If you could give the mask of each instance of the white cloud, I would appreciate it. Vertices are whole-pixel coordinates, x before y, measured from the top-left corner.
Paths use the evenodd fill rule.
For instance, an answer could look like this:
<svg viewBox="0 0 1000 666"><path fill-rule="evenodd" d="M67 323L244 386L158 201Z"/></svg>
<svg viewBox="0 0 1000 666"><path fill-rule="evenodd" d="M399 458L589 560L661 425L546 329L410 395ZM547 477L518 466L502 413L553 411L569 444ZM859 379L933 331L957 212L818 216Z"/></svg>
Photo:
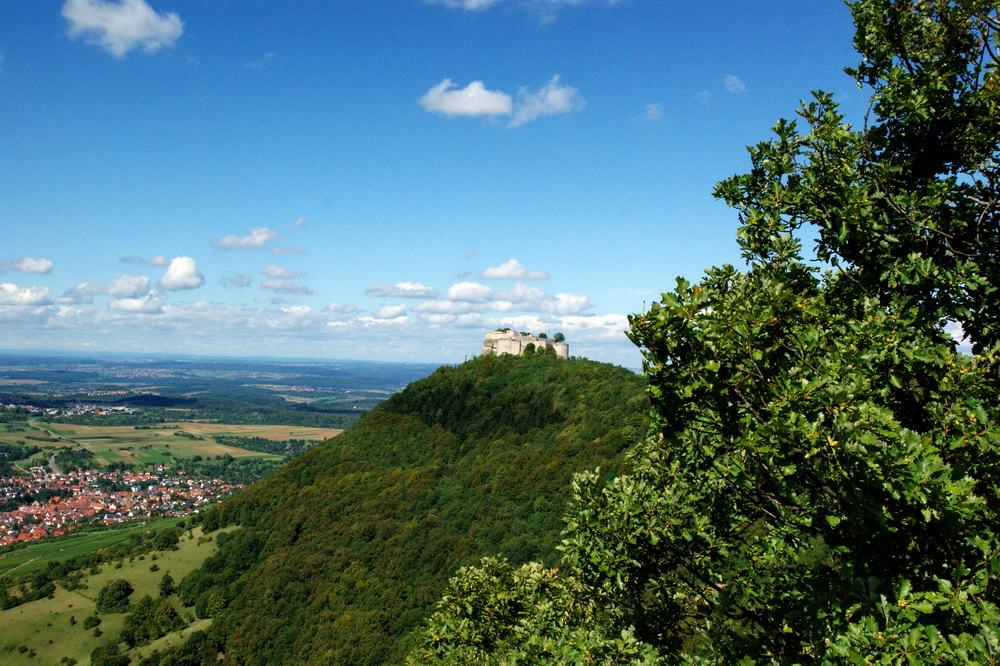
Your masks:
<svg viewBox="0 0 1000 666"><path fill-rule="evenodd" d="M117 2L102 0L67 0L62 9L62 16L70 23L68 33L70 37L84 37L88 43L96 44L119 59L129 51L140 46L149 54L165 46L171 46L183 34L183 23L176 13L157 14L144 0L121 0Z"/></svg>
<svg viewBox="0 0 1000 666"><path fill-rule="evenodd" d="M29 335L38 340L37 327L45 325L52 320L55 308L49 305L27 306L10 306L0 303L0 322L21 326L30 331ZM4 330L5 334L9 335L11 330ZM10 342L9 337L4 342Z"/></svg>
<svg viewBox="0 0 1000 666"><path fill-rule="evenodd" d="M706 106L710 104L712 100L712 96L710 92L706 90L699 90L695 95L695 99L701 104Z"/></svg>
<svg viewBox="0 0 1000 666"><path fill-rule="evenodd" d="M494 294L494 300L505 303L509 303L513 306L505 309L531 310L536 309L533 305L543 302L546 297L545 292L539 288L519 281L515 286L510 289Z"/></svg>
<svg viewBox="0 0 1000 666"><path fill-rule="evenodd" d="M477 116L488 115L486 116L507 115L511 113L512 105L511 97L503 92L486 90L482 81L473 81L463 89L451 89L457 86L449 78L432 88L417 102L428 111L436 112L448 115Z"/></svg>
<svg viewBox="0 0 1000 666"><path fill-rule="evenodd" d="M393 285L377 284L365 291L365 295L372 297L411 298L434 298L439 292L432 287L418 283L408 282L400 282Z"/></svg>
<svg viewBox="0 0 1000 666"><path fill-rule="evenodd" d="M109 309L122 312L142 314L158 314L162 312L161 300L152 292L140 298L124 298L113 300L108 305Z"/></svg>
<svg viewBox="0 0 1000 666"><path fill-rule="evenodd" d="M497 312L537 312L564 315L577 314L593 307L593 303L588 296L565 293L552 295L546 293L540 288L520 282L510 289L498 292L478 283L464 282L453 285L448 291L447 298L424 301L411 308L414 312L430 315L448 315L453 316L492 311Z"/></svg>
<svg viewBox="0 0 1000 666"><path fill-rule="evenodd" d="M730 74L723 78L723 84L728 92L736 94L746 92L747 88L740 78L734 75Z"/></svg>
<svg viewBox="0 0 1000 666"><path fill-rule="evenodd" d="M149 292L149 278L144 276L135 276L126 274L112 280L106 285L84 282L78 284L72 289L68 290L56 300L60 304L70 304L91 303L93 295L108 295L118 298L132 298L142 296Z"/></svg>
<svg viewBox="0 0 1000 666"><path fill-rule="evenodd" d="M592 339L611 340L617 340L625 337L625 333L629 328L628 316L619 314L608 314L604 315L580 316L568 316L560 319L560 323L568 339L574 334L588 337Z"/></svg>
<svg viewBox="0 0 1000 666"><path fill-rule="evenodd" d="M402 317L405 313L406 309L405 305L400 304L396 305L386 305L377 309L372 315L376 319L394 319Z"/></svg>
<svg viewBox="0 0 1000 666"><path fill-rule="evenodd" d="M271 263L262 273L272 278L287 279L293 279L302 276L302 271L287 269Z"/></svg>
<svg viewBox="0 0 1000 666"><path fill-rule="evenodd" d="M28 273L50 273L54 265L53 261L48 258L41 258L37 259L29 258L22 258L17 260L5 260L1 263L5 268L16 271Z"/></svg>
<svg viewBox="0 0 1000 666"><path fill-rule="evenodd" d="M83 304L92 303L93 299L92 294L102 292L94 290L92 290L100 285L92 285L87 282L82 282L72 289L65 291L63 295L56 299L56 302L62 304Z"/></svg>
<svg viewBox="0 0 1000 666"><path fill-rule="evenodd" d="M290 283L283 279L271 279L264 281L259 288L288 295L311 295L313 292L307 287L303 285L298 285Z"/></svg>
<svg viewBox="0 0 1000 666"><path fill-rule="evenodd" d="M486 328L480 315L475 313L457 314L433 314L425 313L417 315L420 319L429 323L437 325L446 325L450 328L471 328L484 329Z"/></svg>
<svg viewBox="0 0 1000 666"><path fill-rule="evenodd" d="M949 335L956 341L958 350L967 354L972 354L972 347L971 342L964 330L963 326L958 322L950 321L946 323L944 330Z"/></svg>
<svg viewBox="0 0 1000 666"><path fill-rule="evenodd" d="M113 296L122 298L142 296L149 292L149 278L144 276L123 275L110 281L105 289L103 293Z"/></svg>
<svg viewBox="0 0 1000 666"><path fill-rule="evenodd" d="M172 259L167 270L157 283L161 288L171 291L194 289L204 284L205 279L198 271L197 263L193 258L182 256Z"/></svg>
<svg viewBox="0 0 1000 666"><path fill-rule="evenodd" d="M295 247L272 247L267 250L271 255L300 255L307 254L306 251Z"/></svg>
<svg viewBox="0 0 1000 666"><path fill-rule="evenodd" d="M423 301L412 308L414 312L430 314L441 314L458 315L472 313L479 313L488 311L496 304L492 301L488 302L477 303L444 299Z"/></svg>
<svg viewBox="0 0 1000 666"><path fill-rule="evenodd" d="M595 306L587 295L580 295L568 293L559 293L552 297L547 297L539 306L541 311L556 314L577 314Z"/></svg>
<svg viewBox="0 0 1000 666"><path fill-rule="evenodd" d="M169 261L164 255L158 255L148 259L134 256L122 257L121 260L124 263L143 265L148 265L160 267L169 265Z"/></svg>
<svg viewBox="0 0 1000 666"><path fill-rule="evenodd" d="M449 78L429 90L418 102L428 111L454 116L512 116L507 127L516 127L546 115L568 113L582 109L586 103L576 89L559 83L560 77L556 75L538 91L532 92L525 88L520 89L516 103L508 93L487 90L482 81L474 81L463 89L459 89Z"/></svg>
<svg viewBox="0 0 1000 666"><path fill-rule="evenodd" d="M326 306L325 311L330 312L344 314L352 313L356 311L356 307L352 305L335 302L333 302Z"/></svg>
<svg viewBox="0 0 1000 666"><path fill-rule="evenodd" d="M543 88L536 92L528 92L525 88L520 91L513 118L508 126L516 127L533 120L543 115L562 114L581 110L586 103L575 88L559 84L560 77L556 75Z"/></svg>
<svg viewBox="0 0 1000 666"><path fill-rule="evenodd" d="M10 283L0 283L0 305L28 306L47 305L51 303L49 296L50 292L50 288L34 287L19 287Z"/></svg>
<svg viewBox="0 0 1000 666"><path fill-rule="evenodd" d="M447 292L447 299L455 301L480 302L488 300L492 293L492 289L488 286L473 282L468 281L464 281L451 285Z"/></svg>
<svg viewBox="0 0 1000 666"><path fill-rule="evenodd" d="M490 267L486 269L481 273L481 277L489 279L541 280L545 280L549 278L549 274L546 272L533 270L529 271L516 259L513 258L496 267Z"/></svg>
<svg viewBox="0 0 1000 666"><path fill-rule="evenodd" d="M256 227L251 229L249 234L245 236L238 236L234 234L227 235L213 242L214 247L221 249L238 249L251 250L258 249L269 242L279 240L282 238L280 233L267 227Z"/></svg>

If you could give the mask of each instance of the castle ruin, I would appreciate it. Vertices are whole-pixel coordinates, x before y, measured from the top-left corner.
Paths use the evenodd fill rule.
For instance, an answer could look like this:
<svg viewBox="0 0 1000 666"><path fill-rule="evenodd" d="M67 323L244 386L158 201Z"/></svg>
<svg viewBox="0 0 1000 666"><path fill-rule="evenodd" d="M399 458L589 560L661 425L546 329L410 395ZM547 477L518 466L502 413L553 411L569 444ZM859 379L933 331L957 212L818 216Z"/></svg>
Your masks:
<svg viewBox="0 0 1000 666"><path fill-rule="evenodd" d="M482 350L480 355L501 355L506 354L523 355L530 344L536 350L553 350L557 358L569 359L568 346L565 342L559 342L546 338L540 338L525 332L517 332L510 329L501 329L494 331L488 332L485 337Z"/></svg>

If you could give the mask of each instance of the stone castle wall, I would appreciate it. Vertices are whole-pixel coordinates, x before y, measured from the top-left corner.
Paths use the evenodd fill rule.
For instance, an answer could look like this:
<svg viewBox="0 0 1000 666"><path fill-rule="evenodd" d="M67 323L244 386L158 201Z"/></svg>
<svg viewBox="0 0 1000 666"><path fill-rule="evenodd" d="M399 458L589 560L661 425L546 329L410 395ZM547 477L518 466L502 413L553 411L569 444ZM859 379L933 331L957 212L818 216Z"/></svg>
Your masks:
<svg viewBox="0 0 1000 666"><path fill-rule="evenodd" d="M517 355L522 355L528 344L533 344L535 348L552 349L558 358L569 359L568 345L545 338L539 338L534 335L508 330L504 331L492 331L486 334L480 355L502 355L506 354Z"/></svg>

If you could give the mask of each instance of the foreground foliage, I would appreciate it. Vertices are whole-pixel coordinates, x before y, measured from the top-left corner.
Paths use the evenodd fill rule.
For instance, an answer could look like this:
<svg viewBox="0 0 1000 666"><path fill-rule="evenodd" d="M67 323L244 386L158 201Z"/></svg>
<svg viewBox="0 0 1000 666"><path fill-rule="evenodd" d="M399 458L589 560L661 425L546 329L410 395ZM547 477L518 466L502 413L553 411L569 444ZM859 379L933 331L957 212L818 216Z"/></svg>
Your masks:
<svg viewBox="0 0 1000 666"><path fill-rule="evenodd" d="M680 663L997 663L1000 659L1000 522L1000 437L998 433L998 252L1000 248L1000 80L996 72L1000 15L996 0L868 0L851 4L863 63L852 73L873 91L873 118L861 131L846 126L831 96L820 93L800 110L800 122L780 121L773 140L751 148L752 171L720 183L716 193L739 211L746 269L714 268L695 286L684 281L644 314L631 318L633 340L643 348L652 402L653 437L632 452L630 473L607 482L590 473L577 476L565 534L563 568L543 586L525 586L529 570L513 573L488 562L455 576L410 661L537 663L539 644L584 655L579 661ZM958 322L969 336L977 355L961 355L944 326ZM806 226L817 239L815 257L804 258L798 235ZM608 655L613 640L632 651ZM577 610L553 615L546 608ZM833 269L821 272L815 258Z"/></svg>

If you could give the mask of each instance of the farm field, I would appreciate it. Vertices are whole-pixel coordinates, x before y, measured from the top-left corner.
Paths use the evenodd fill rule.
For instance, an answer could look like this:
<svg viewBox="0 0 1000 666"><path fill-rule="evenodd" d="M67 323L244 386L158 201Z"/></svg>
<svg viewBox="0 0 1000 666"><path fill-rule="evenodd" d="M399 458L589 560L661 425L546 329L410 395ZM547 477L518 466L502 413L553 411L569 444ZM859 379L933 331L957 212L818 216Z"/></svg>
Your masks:
<svg viewBox="0 0 1000 666"><path fill-rule="evenodd" d="M165 551L139 556L121 563L121 567L111 563L101 565L98 573L84 577L85 589L68 591L59 586L52 597L27 603L0 613L0 622L4 628L0 642L0 662L11 665L28 664L58 664L65 656L75 659L81 664L87 664L92 650L118 635L122 627L125 613L101 614L101 636L95 638L93 629L83 629L83 619L94 613L96 595L106 584L115 579L127 579L135 589L130 599L134 602L146 594L157 598L159 581L167 571L177 582L197 567L216 550L216 541L198 541L202 534L199 527L184 533L176 551ZM191 608L183 608L176 597L170 598L181 615L189 619L194 616ZM185 631L204 629L210 621L199 621Z"/></svg>
<svg viewBox="0 0 1000 666"><path fill-rule="evenodd" d="M14 443L19 440L42 447L80 444L93 452L98 462L105 464L121 461L132 464L154 464L198 456L205 458L228 454L234 457L278 458L279 456L218 444L212 439L216 435L254 437L275 440L300 439L323 441L340 433L340 429L275 425L243 425L191 422L180 422L152 427L80 425L60 423L36 422L34 427L17 424L4 424L0 429L0 442Z"/></svg>

